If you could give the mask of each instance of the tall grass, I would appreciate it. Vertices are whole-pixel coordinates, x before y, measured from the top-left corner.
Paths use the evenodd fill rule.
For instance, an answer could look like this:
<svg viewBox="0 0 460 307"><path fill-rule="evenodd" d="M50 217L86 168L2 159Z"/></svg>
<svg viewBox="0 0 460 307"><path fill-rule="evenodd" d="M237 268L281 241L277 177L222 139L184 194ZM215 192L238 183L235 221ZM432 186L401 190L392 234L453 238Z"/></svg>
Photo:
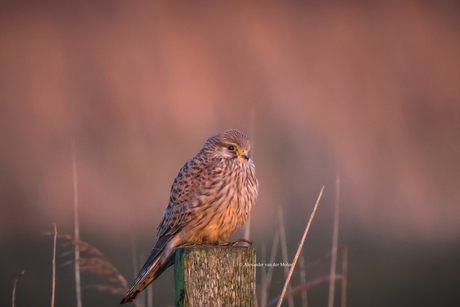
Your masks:
<svg viewBox="0 0 460 307"><path fill-rule="evenodd" d="M19 279L25 272L25 270L24 270L15 278L14 285L12 295L12 307L15 307L15 298L17 283Z"/></svg>
<svg viewBox="0 0 460 307"><path fill-rule="evenodd" d="M119 272L116 268L100 250L88 243L77 239L67 234L61 235L57 234L57 238L64 239L64 247L70 247L74 250L76 248L87 256L79 257L79 270L90 272L107 278L111 284L98 284L85 286L84 288L94 288L102 291L106 291L115 294L124 295L129 289L127 280ZM77 260L70 260L63 264L65 266L73 264ZM64 252L61 256L66 256L72 252ZM133 301L136 307L140 307L137 301Z"/></svg>
<svg viewBox="0 0 460 307"><path fill-rule="evenodd" d="M300 243L295 256L290 270L284 286L279 300L277 306L278 307L280 307L283 300L294 269L299 256L301 251L307 234L315 214L324 189L324 185L320 192L317 200L312 213L311 214L310 218Z"/></svg>
<svg viewBox="0 0 460 307"><path fill-rule="evenodd" d="M333 229L332 251L333 251L331 259L330 275L329 288L328 307L333 307L334 303L335 282L335 278L337 261L337 247L338 243L339 221L340 199L340 178L338 166L337 162L337 166L335 182L335 203Z"/></svg>
<svg viewBox="0 0 460 307"><path fill-rule="evenodd" d="M254 104L251 108L250 115L249 139L251 140L251 158L255 157L254 156L255 140L255 108ZM245 224L244 229L244 237L243 237L246 241L250 241L251 214L249 212L248 218Z"/></svg>
<svg viewBox="0 0 460 307"><path fill-rule="evenodd" d="M306 282L306 278L305 261L303 253L303 250L300 255L299 261L300 275L300 284L305 284ZM307 292L304 288L301 293L302 303L302 307L308 307L307 294Z"/></svg>
<svg viewBox="0 0 460 307"><path fill-rule="evenodd" d="M287 243L285 231L284 222L283 212L281 207L279 207L278 215L279 219L280 236L281 240L281 248L283 260L284 263L288 263L289 261L288 253L287 248ZM286 265L282 268L284 269L285 277L286 277L288 281L287 285L287 289L291 289L289 281L289 269ZM294 307L294 302L293 297L289 297L288 300L289 307Z"/></svg>
<svg viewBox="0 0 460 307"><path fill-rule="evenodd" d="M57 233L57 227L56 223L52 223L54 224L54 238L53 243L54 241L53 248L53 255L52 264L53 268L52 281L52 292L51 307L54 307L55 299L55 290L56 270L56 253Z"/></svg>
<svg viewBox="0 0 460 307"><path fill-rule="evenodd" d="M76 143L75 138L72 143L72 156L73 178L74 202L74 232L75 240L78 241L80 237L79 232L79 223L78 200L78 187L77 166L77 162ZM75 268L74 266L75 271L76 291L77 307L82 307L81 292L80 264L80 254L79 245L75 243L75 248L74 252L75 258Z"/></svg>

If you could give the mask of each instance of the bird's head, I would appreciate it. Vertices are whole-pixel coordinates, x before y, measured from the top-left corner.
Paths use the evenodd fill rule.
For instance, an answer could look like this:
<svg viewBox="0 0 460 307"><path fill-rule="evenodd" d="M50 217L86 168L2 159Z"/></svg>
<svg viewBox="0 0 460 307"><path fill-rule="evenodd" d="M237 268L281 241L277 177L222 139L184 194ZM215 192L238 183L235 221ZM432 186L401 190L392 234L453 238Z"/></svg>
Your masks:
<svg viewBox="0 0 460 307"><path fill-rule="evenodd" d="M215 135L208 139L204 146L205 149L212 151L214 155L219 156L226 158L232 159L236 159L242 162L247 162L250 158L249 154L250 150L250 144L248 138L241 132L235 129L230 129Z"/></svg>

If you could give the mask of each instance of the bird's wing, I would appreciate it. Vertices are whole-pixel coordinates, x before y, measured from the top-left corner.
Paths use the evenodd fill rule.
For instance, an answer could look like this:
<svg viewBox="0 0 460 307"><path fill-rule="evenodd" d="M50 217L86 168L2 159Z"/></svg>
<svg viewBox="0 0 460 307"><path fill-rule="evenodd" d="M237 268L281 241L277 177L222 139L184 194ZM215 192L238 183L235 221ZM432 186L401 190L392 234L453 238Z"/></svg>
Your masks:
<svg viewBox="0 0 460 307"><path fill-rule="evenodd" d="M169 203L163 215L163 218L158 228L157 238L164 236L172 236L185 227L190 221L193 215L192 206L203 184L212 177L212 171L214 163L210 160L209 163L200 163L199 157L196 157L189 161L182 167L174 181L171 190Z"/></svg>
<svg viewBox="0 0 460 307"><path fill-rule="evenodd" d="M196 196L196 193L207 174L206 168L200 167L204 164L199 164L199 161L197 157L189 161L182 167L172 185L169 203L163 215L163 218L158 228L158 240L146 262L134 282L134 284L122 300L121 304L132 301L137 295L140 292L158 277L165 270L174 263L175 246L171 246L174 235L189 223L192 217L191 207L190 204Z"/></svg>

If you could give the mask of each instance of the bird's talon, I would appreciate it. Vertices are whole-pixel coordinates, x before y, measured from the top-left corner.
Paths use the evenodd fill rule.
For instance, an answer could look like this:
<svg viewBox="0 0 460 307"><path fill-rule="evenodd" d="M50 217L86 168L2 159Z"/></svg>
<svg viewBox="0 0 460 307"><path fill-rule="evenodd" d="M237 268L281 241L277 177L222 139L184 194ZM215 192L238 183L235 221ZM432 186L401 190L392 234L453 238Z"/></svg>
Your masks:
<svg viewBox="0 0 460 307"><path fill-rule="evenodd" d="M247 243L248 244L252 246L252 241L251 241L244 239L240 239L236 241L231 244L231 246L236 246L241 242Z"/></svg>

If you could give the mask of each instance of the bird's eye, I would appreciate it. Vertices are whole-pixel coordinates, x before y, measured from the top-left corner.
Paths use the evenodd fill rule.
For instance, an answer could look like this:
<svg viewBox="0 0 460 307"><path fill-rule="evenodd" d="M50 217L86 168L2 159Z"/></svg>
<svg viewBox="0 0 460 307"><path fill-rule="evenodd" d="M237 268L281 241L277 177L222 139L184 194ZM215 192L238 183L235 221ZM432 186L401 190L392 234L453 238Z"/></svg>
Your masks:
<svg viewBox="0 0 460 307"><path fill-rule="evenodd" d="M230 145L229 147L228 145L228 150L232 151L236 151L236 147L232 145Z"/></svg>

